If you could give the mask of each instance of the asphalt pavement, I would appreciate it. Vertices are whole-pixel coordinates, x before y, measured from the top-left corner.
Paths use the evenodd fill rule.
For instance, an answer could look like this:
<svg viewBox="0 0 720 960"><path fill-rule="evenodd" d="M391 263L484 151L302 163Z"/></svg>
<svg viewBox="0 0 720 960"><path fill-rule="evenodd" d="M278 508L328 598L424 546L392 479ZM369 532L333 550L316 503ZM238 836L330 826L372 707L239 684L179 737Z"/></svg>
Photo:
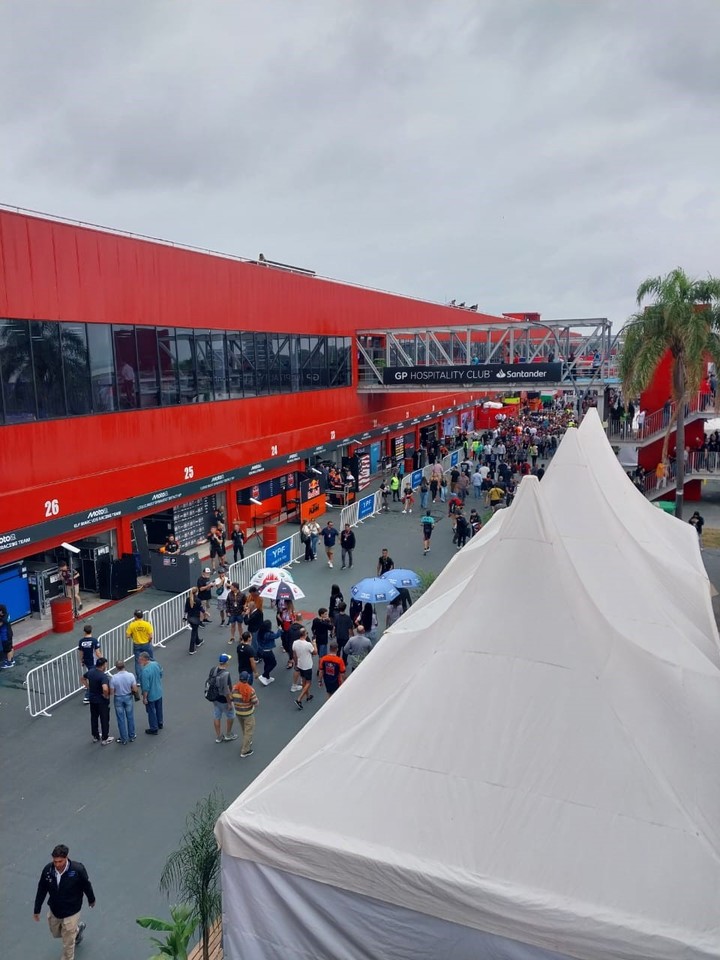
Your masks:
<svg viewBox="0 0 720 960"><path fill-rule="evenodd" d="M196 803L217 787L229 805L324 703L324 695L318 688L313 702L299 712L289 691L291 672L286 670L280 655L275 684L256 687L260 701L253 756L240 760L240 741L215 744L211 706L203 697L204 680L221 652L235 653L215 611L212 624L204 629L205 643L194 657L187 656L188 633L183 631L155 653L164 670L165 727L157 737L145 736L145 710L136 704L137 741L126 746L93 744L90 735L89 711L80 694L55 709L51 718L29 718L22 682L27 669L73 646L76 636L47 637L17 652L18 667L0 674L2 861L1 953L3 960L51 960L60 956L60 942L51 940L44 917L38 925L31 920L37 879L55 843L67 843L72 857L85 863L97 895L97 908L82 910L87 926L85 942L77 951L78 958L103 955L103 960L139 960L152 954L147 934L134 921L141 916L169 917L168 900L157 885L166 858L178 845L187 815ZM396 566L438 573L455 552L445 506L439 503L432 510L438 519L429 556L423 556L419 506L407 516L396 503L390 513L377 515L355 528L357 543L353 570L341 570L339 547L334 568L329 570L320 543L317 562L293 565L294 579L307 595L296 606L311 615L328 603L331 584L339 583L347 601L352 583L374 573L381 549L387 546ZM149 590L100 612L94 620L98 633L131 617L139 602L145 609L170 595ZM111 735L117 734L114 712L111 708ZM380 624L384 624L384 607L378 606ZM327 515L338 523L338 511Z"/></svg>

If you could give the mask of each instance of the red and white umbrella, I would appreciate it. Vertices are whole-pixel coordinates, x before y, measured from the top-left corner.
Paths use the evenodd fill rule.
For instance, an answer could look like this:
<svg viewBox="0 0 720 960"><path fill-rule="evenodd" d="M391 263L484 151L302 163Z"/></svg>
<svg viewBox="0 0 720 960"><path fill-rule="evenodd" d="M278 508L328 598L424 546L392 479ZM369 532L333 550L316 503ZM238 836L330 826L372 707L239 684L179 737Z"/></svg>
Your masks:
<svg viewBox="0 0 720 960"><path fill-rule="evenodd" d="M282 580L273 580L265 584L260 591L260 596L274 600L281 599L297 600L305 597L304 592L293 582Z"/></svg>
<svg viewBox="0 0 720 960"><path fill-rule="evenodd" d="M278 567L276 568L262 568L256 572L250 580L249 585L261 587L271 582L276 581L294 582L294 577L284 568Z"/></svg>

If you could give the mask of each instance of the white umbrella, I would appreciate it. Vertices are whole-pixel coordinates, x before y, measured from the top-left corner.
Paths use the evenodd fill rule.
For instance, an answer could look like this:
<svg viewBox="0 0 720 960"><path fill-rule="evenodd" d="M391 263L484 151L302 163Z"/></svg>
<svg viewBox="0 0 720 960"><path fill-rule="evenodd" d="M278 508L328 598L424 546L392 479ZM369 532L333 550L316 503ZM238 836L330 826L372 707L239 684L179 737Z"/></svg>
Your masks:
<svg viewBox="0 0 720 960"><path fill-rule="evenodd" d="M279 581L294 582L294 577L284 568L279 567L275 568L262 568L256 572L250 580L249 585L261 587L270 582L275 581Z"/></svg>
<svg viewBox="0 0 720 960"><path fill-rule="evenodd" d="M305 597L304 592L293 582L281 580L271 580L260 591L260 596L274 600L281 598L285 598L295 600Z"/></svg>

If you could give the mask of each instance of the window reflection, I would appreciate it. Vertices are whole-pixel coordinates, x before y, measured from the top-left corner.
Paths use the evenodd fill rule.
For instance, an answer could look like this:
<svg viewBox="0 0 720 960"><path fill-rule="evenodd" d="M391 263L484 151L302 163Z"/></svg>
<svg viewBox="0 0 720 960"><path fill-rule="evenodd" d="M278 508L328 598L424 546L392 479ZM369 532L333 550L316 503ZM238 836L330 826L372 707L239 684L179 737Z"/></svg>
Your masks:
<svg viewBox="0 0 720 960"><path fill-rule="evenodd" d="M60 345L60 328L59 323L36 321L30 323L30 333L34 380L37 394L38 419L49 419L66 416L66 411Z"/></svg>
<svg viewBox="0 0 720 960"><path fill-rule="evenodd" d="M141 408L155 407L160 404L157 330L153 327L146 327L136 326L136 333L137 354L138 362L139 398Z"/></svg>
<svg viewBox="0 0 720 960"><path fill-rule="evenodd" d="M90 413L92 409L91 400L91 386L86 324L70 322L60 322L62 363L67 411L69 415L81 415Z"/></svg>
<svg viewBox="0 0 720 960"><path fill-rule="evenodd" d="M116 410L118 405L115 383L111 328L105 324L88 324L87 329L91 376L92 404L94 412L110 412Z"/></svg>
<svg viewBox="0 0 720 960"><path fill-rule="evenodd" d="M195 379L193 344L193 330L177 329L176 333L177 351L177 360L179 380L180 402L185 403L196 402L197 398Z"/></svg>
<svg viewBox="0 0 720 960"><path fill-rule="evenodd" d="M160 329L157 333L161 405L174 405L180 403L178 381L178 365L175 330Z"/></svg>
<svg viewBox="0 0 720 960"><path fill-rule="evenodd" d="M113 338L115 361L116 380L118 388L118 399L120 409L131 409L138 406L138 365L134 327L113 325Z"/></svg>
<svg viewBox="0 0 720 960"><path fill-rule="evenodd" d="M29 324L25 321L3 320L0 323L0 371L2 378L4 408L6 424L36 419L35 391L30 348Z"/></svg>

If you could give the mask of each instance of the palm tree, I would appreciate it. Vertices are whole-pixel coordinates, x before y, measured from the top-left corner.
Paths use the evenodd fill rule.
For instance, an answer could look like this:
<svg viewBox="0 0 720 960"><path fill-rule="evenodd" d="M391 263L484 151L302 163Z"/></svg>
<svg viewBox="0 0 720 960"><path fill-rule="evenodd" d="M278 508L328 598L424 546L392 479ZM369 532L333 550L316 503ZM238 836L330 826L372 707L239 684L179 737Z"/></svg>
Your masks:
<svg viewBox="0 0 720 960"><path fill-rule="evenodd" d="M677 477L675 516L682 519L684 483L684 409L691 395L696 393L705 374L707 360L713 360L720 369L720 279L709 277L705 280L690 279L680 267L663 277L647 278L637 289L637 306L643 309L631 318L624 330L624 342L620 365L620 375L626 396L635 396L648 387L660 362L668 350L672 357L671 380L672 397L675 402L675 412L668 422L661 458L666 461L671 432L676 427ZM643 304L651 295L655 301Z"/></svg>
<svg viewBox="0 0 720 960"><path fill-rule="evenodd" d="M176 891L180 900L191 905L201 933L204 960L209 960L209 940L211 928L221 913L221 895L219 887L220 869L220 852L214 833L215 823L224 808L222 796L214 790L210 795L199 802L186 819L187 828L179 848L167 860L160 879L160 887L167 892Z"/></svg>

